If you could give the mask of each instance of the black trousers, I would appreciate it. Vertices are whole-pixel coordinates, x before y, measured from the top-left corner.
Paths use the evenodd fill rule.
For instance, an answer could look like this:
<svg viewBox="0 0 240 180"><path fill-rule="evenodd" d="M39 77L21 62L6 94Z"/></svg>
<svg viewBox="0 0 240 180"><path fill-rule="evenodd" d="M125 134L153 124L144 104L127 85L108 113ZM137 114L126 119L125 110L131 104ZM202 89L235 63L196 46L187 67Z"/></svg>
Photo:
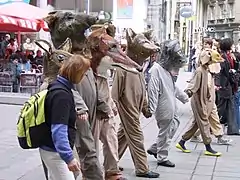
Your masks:
<svg viewBox="0 0 240 180"><path fill-rule="evenodd" d="M226 98L218 97L218 103L217 103L219 118L220 116L220 121L222 124L226 124L228 125L227 134L230 135L239 134L239 132L236 118L235 107L235 102L234 97Z"/></svg>

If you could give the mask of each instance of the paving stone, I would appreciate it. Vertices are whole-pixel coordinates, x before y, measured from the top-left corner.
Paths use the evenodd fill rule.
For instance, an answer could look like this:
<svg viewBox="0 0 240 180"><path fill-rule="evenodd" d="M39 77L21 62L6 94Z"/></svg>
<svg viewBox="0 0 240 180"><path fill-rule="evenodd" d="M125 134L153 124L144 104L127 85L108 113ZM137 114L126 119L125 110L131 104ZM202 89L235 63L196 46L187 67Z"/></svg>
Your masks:
<svg viewBox="0 0 240 180"><path fill-rule="evenodd" d="M219 172L214 172L214 176L219 177L227 177L240 178L240 173L227 172L223 172L217 171Z"/></svg>
<svg viewBox="0 0 240 180"><path fill-rule="evenodd" d="M231 167L226 167L216 166L215 170L216 174L218 172L225 172L236 173L240 173L240 169L239 166Z"/></svg>
<svg viewBox="0 0 240 180"><path fill-rule="evenodd" d="M211 176L213 173L213 168L215 167L211 166L212 167L206 166L200 166L198 165L195 170L194 173L194 175L204 175Z"/></svg>
<svg viewBox="0 0 240 180"><path fill-rule="evenodd" d="M205 149L204 145L201 143L197 143L187 142L187 147L193 151L189 154L185 154L176 149L175 146L178 141L189 125L192 115L190 108L190 103L183 105L178 101L179 109L179 113L178 113L181 123L171 145L169 156L169 159L177 164L175 168L157 167L157 160L152 156L148 156L148 162L150 170L161 173L158 179L169 180L240 180L240 158L239 154L240 144L240 136L232 137L230 138L234 140L232 146L220 146L214 143L213 144L214 149L223 152L223 156L219 158L205 156L203 153ZM21 107L21 106L4 105L0 104L1 119L6 120L6 123L2 123L0 129L0 155L1 159L0 168L0 180L44 180L44 177L39 156L38 150L23 150L19 148L16 136L16 120ZM145 144L145 150L156 140L158 129L154 118L145 119L144 117L141 117L141 127L143 128ZM130 180L144 180L144 178L139 178L135 176L135 171L130 152L129 152L128 148L123 157L118 164L124 168L123 175ZM176 85L183 89L187 85L186 80L191 76L184 74L179 76L180 77ZM100 158L101 164L103 161L103 157L101 154ZM211 174L214 174L213 179L212 178ZM212 139L216 142L215 138ZM12 112L10 113L4 113L6 112Z"/></svg>
<svg viewBox="0 0 240 180"><path fill-rule="evenodd" d="M161 172L160 177L159 179L168 180L190 180L190 179L192 175L180 174L166 173L162 173Z"/></svg>
<svg viewBox="0 0 240 180"><path fill-rule="evenodd" d="M228 177L213 177L213 180L240 180L240 178L238 178L232 177L234 178Z"/></svg>
<svg viewBox="0 0 240 180"><path fill-rule="evenodd" d="M198 165L203 166L214 166L216 162L216 159L206 158L200 158L198 162Z"/></svg>
<svg viewBox="0 0 240 180"><path fill-rule="evenodd" d="M210 176L198 175L194 175L191 180L212 180L212 177Z"/></svg>

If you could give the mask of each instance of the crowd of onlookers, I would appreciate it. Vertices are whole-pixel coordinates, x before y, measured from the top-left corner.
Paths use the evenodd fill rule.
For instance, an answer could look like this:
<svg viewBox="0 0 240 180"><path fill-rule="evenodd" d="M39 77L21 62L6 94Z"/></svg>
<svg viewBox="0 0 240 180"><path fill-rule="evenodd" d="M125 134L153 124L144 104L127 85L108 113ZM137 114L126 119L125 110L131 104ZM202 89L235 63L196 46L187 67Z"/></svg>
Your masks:
<svg viewBox="0 0 240 180"><path fill-rule="evenodd" d="M12 78L11 78L13 82L13 92L18 92L18 88L20 80L20 74L23 73L41 73L43 68L43 56L42 51L38 50L37 50L36 54L33 50L23 50L23 48L17 44L16 39L12 38L7 33L0 43L0 72L6 72L10 74Z"/></svg>

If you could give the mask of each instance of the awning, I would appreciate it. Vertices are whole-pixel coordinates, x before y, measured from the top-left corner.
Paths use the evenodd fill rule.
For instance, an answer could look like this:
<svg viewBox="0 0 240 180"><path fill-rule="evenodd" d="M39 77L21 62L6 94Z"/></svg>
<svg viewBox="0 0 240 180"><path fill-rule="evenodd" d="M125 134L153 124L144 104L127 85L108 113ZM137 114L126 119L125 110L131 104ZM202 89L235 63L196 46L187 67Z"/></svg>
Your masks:
<svg viewBox="0 0 240 180"><path fill-rule="evenodd" d="M8 3L0 6L0 13L3 14L11 16L14 16L22 18L31 19L41 19L47 16L49 11L48 10L39 8L40 7L33 6L29 4L22 2L11 2L13 3Z"/></svg>
<svg viewBox="0 0 240 180"><path fill-rule="evenodd" d="M3 32L36 32L40 31L41 28L46 31L48 29L47 24L43 21L42 20L28 19L12 16L7 15L3 14L0 14L0 31Z"/></svg>

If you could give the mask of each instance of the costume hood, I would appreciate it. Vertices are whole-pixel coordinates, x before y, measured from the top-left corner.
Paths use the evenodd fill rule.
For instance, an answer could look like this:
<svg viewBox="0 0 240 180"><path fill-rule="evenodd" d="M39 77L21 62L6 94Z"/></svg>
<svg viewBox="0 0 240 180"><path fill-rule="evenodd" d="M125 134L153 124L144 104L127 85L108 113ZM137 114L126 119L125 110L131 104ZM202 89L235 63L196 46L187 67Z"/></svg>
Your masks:
<svg viewBox="0 0 240 180"><path fill-rule="evenodd" d="M156 62L160 64L163 68L169 71L169 70L173 69L180 68L186 64L187 62L187 60L180 46L180 44L178 40L166 40L168 41L164 41L160 46L161 51L160 52L157 58Z"/></svg>

